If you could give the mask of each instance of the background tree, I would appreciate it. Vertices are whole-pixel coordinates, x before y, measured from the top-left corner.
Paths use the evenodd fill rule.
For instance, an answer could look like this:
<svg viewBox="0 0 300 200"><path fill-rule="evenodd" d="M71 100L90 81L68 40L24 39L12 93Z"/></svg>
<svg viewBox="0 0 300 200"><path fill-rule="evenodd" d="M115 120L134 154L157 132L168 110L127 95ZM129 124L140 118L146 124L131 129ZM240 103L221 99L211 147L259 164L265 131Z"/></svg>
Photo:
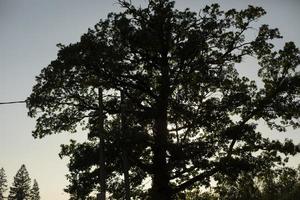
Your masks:
<svg viewBox="0 0 300 200"><path fill-rule="evenodd" d="M30 191L30 200L40 200L40 196L38 183L37 182L35 178L33 184L33 185Z"/></svg>
<svg viewBox="0 0 300 200"><path fill-rule="evenodd" d="M217 200L219 199L216 193L212 190L206 191L201 190L203 189L197 188L192 190L186 191L185 192L178 195L176 199L181 200Z"/></svg>
<svg viewBox="0 0 300 200"><path fill-rule="evenodd" d="M292 168L287 167L283 167L275 170L269 171L263 174L261 178L262 184L262 200L267 200L276 199L280 200L289 199L293 199L293 195L295 195L297 189L299 195L299 172L296 170ZM300 197L298 194L297 198L299 198Z"/></svg>
<svg viewBox="0 0 300 200"><path fill-rule="evenodd" d="M213 187L209 190L201 188L195 188L191 191L186 191L185 194L177 199L187 199L196 200L205 199L240 200L248 199L259 200L295 200L300 198L300 186L299 171L293 168L281 166L278 166L274 169L270 169L256 173L241 173L236 177L225 176L221 174L218 175L217 180L218 180L217 185Z"/></svg>
<svg viewBox="0 0 300 200"><path fill-rule="evenodd" d="M14 181L11 187L10 188L8 199L11 200L29 200L30 198L31 178L30 180L29 174L24 164L23 164L19 170L18 171L14 178Z"/></svg>
<svg viewBox="0 0 300 200"><path fill-rule="evenodd" d="M253 23L266 13L262 8L252 6L240 11L233 9L223 12L217 4L204 7L199 15L187 9L183 11L175 10L173 1L165 0L150 0L147 8L137 8L126 1L119 0L124 12L111 14L82 36L78 43L67 45L59 45L58 57L48 67L44 68L39 76L27 103L30 117L37 117L36 129L32 132L36 138L65 131L76 132L78 125L88 131L89 139L81 145L73 141L68 145L63 145L61 155L70 157L71 184L68 189L86 196L99 187L99 165L99 140L97 136L99 125L99 98L98 87L104 88L103 106L104 116L106 166L108 189L117 199L124 195L123 187L124 181L118 177L123 173L122 162L122 154L124 143L128 148L129 174L134 198L147 197L164 200L174 199L176 195L187 189L200 186L208 186L212 177L222 174L237 177L241 172L258 171L270 168L282 162L281 155L295 155L298 150L291 141L279 142L265 138L257 129L258 120L263 120L272 129L284 131L286 126L299 127L300 105L299 101L300 87L300 75L297 71L300 61L299 50L292 42L286 43L282 50L276 50L270 40L281 38L278 30L265 25L259 27L255 38L248 38L247 32L252 30ZM239 74L236 68L247 55L257 59L259 66L258 77L264 84L259 89L255 82ZM120 124L121 103L120 91L126 99L126 138L121 137ZM152 184L150 190L145 190L144 182L151 177Z"/></svg>
<svg viewBox="0 0 300 200"><path fill-rule="evenodd" d="M3 200L4 198L4 193L6 192L7 188L7 180L6 176L5 171L2 167L0 170L0 200Z"/></svg>
<svg viewBox="0 0 300 200"><path fill-rule="evenodd" d="M244 200L242 199L265 200L288 200L299 199L300 195L299 190L299 182L300 184L299 175L299 171L289 167L278 166L274 169L268 169L265 171L261 171L257 173L241 173L237 178L219 175L217 185L211 193L214 194L223 200L229 199L232 200L237 199Z"/></svg>
<svg viewBox="0 0 300 200"><path fill-rule="evenodd" d="M218 177L218 183L216 187L215 186L215 191L222 200L242 200L246 199L251 200L260 200L262 195L259 186L257 178L253 173L242 173L235 177L231 177L219 175L222 177Z"/></svg>

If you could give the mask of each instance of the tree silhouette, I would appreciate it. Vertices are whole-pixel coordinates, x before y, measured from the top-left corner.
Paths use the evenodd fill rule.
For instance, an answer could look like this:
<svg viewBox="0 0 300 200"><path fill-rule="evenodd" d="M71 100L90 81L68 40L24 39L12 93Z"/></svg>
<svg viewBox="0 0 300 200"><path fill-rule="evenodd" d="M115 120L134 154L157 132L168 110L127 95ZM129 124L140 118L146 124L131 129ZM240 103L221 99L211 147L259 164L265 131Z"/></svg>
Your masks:
<svg viewBox="0 0 300 200"><path fill-rule="evenodd" d="M260 200L294 200L299 199L300 195L300 176L299 171L293 168L281 166L277 166L276 168L272 169L268 169L265 171L261 171L257 173L240 173L238 177L225 176L220 173L217 179L216 186L211 187L210 191L203 192L200 188L191 190L181 194L184 198L176 198L179 199L199 199L214 200L218 199L227 200L243 200L247 199Z"/></svg>
<svg viewBox="0 0 300 200"><path fill-rule="evenodd" d="M246 172L248 173L240 173L238 177L233 178L229 176L224 176L220 175L217 186L215 187L215 191L222 200L242 200L246 199L253 200L261 200L262 198L261 199L262 194L261 194L257 178L254 174L255 173L250 173Z"/></svg>
<svg viewBox="0 0 300 200"><path fill-rule="evenodd" d="M30 185L31 180L29 176L29 174L24 164L23 164L19 170L18 171L14 178L14 181L11 187L10 188L8 199L11 200L25 200L30 199Z"/></svg>
<svg viewBox="0 0 300 200"><path fill-rule="evenodd" d="M37 118L36 128L33 132L34 137L41 137L66 131L75 132L79 126L88 131L88 140L81 144L73 141L68 145L63 145L60 156L70 156L69 168L71 173L69 179L71 184L66 190L86 197L95 189L99 189L100 173L105 169L107 188L116 200L125 196L124 181L119 177L123 172L122 154L125 145L128 161L131 195L136 198L170 200L182 191L201 185L209 185L211 178L220 173L224 175L238 176L240 172L257 171L269 168L278 163L282 163L281 155L295 155L298 150L290 140L283 142L266 139L257 129L258 120L262 120L272 129L284 131L286 126L299 127L300 105L299 101L300 87L300 76L297 72L300 61L299 50L292 42L286 43L281 51L275 49L271 40L281 38L278 30L265 25L260 27L255 38L249 38L247 33L252 30L253 23L266 13L262 8L252 6L240 11L234 9L221 11L218 4L204 7L199 15L187 9L183 11L175 10L173 1L165 0L150 0L147 8L137 8L128 2L119 0L125 11L117 14L112 13L81 37L78 43L67 45L58 45L60 49L56 60L44 69L38 77L32 93L26 102L29 110L29 116ZM255 82L239 74L236 68L248 55L256 58L260 67L257 78L263 82L263 86L258 88ZM121 111L126 112L126 138L122 134ZM104 151L105 166L99 167L99 153ZM146 191L144 182L151 177L152 183L150 189ZM126 100L126 110L121 109L121 92ZM99 132L103 131L104 141L99 146ZM103 98L99 104L99 88L103 89ZM103 130L98 121L104 116ZM103 106L103 113L99 111Z"/></svg>
<svg viewBox="0 0 300 200"><path fill-rule="evenodd" d="M300 182L299 179L300 175L298 171L294 169L288 167L284 167L275 170L269 171L268 172L263 174L261 178L262 184L262 200L267 200L276 199L280 200L289 199L294 199L293 196L293 192L298 192L298 196L296 196L296 199L300 197L299 192L299 186Z"/></svg>
<svg viewBox="0 0 300 200"><path fill-rule="evenodd" d="M219 182L215 188L214 192L223 199L228 199L232 200L237 199L243 200L243 199L266 200L290 200L299 199L300 195L300 186L299 171L292 168L280 166L273 169L269 169L265 171L258 172L255 176L253 173L249 174L241 173L237 179L232 179L232 177L223 177L223 181Z"/></svg>
<svg viewBox="0 0 300 200"><path fill-rule="evenodd" d="M0 170L0 200L3 200L4 198L4 194L7 189L7 178L5 172L5 171L2 167Z"/></svg>
<svg viewBox="0 0 300 200"><path fill-rule="evenodd" d="M37 181L34 179L33 185L30 191L30 200L40 200L39 186L38 185Z"/></svg>

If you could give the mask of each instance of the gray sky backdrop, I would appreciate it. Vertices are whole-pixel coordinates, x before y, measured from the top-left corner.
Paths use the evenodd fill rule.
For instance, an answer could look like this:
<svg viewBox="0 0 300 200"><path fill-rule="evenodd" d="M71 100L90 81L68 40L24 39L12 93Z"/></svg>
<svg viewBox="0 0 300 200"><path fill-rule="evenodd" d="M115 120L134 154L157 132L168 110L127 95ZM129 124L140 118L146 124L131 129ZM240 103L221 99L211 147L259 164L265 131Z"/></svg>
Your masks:
<svg viewBox="0 0 300 200"><path fill-rule="evenodd" d="M81 35L101 19L106 17L109 12L121 10L115 0L0 0L0 101L24 100L30 93L35 81L34 77L56 57L57 50L56 43L66 44L78 41ZM65 177L68 171L66 166L67 160L60 160L58 156L60 149L60 144L67 143L71 138L85 139L84 135L76 134L72 135L66 134L49 136L41 140L36 140L30 135L36 121L27 117L27 111L24 104L0 105L0 166L5 168L10 185L15 174L22 164L26 165L32 179L36 178L40 186L42 200L67 200L69 196L62 191L67 184ZM225 0L221 1L201 0L176 0L176 8L183 9L188 7L196 11L205 5L217 2L225 9L236 8L245 8L250 4L264 7L268 13L258 24L266 23L279 28L284 37L283 41L293 41L300 47L300 0ZM245 60L240 70L254 78L256 69L254 60ZM293 138L296 142L300 142L299 130L274 135L271 137L282 139L286 137ZM299 156L292 160L291 165L298 165L300 161ZM261 123L261 129L271 136L271 133ZM134 0L138 4L145 4L146 0ZM277 43L279 47L283 45L282 41Z"/></svg>

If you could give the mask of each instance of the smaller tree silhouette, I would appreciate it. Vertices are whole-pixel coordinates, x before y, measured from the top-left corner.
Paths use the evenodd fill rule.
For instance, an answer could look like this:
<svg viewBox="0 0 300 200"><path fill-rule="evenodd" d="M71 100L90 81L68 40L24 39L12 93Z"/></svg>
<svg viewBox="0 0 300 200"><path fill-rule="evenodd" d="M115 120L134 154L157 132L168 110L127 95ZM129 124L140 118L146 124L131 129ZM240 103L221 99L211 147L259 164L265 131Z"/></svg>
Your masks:
<svg viewBox="0 0 300 200"><path fill-rule="evenodd" d="M35 178L34 181L33 186L32 188L30 194L31 192L31 200L40 200L40 196L38 183L37 182Z"/></svg>
<svg viewBox="0 0 300 200"><path fill-rule="evenodd" d="M7 189L7 181L5 171L2 167L0 170L0 200L3 200L4 198L4 194Z"/></svg>
<svg viewBox="0 0 300 200"><path fill-rule="evenodd" d="M30 198L30 188L31 180L29 176L29 174L24 164L23 164L19 170L18 171L14 178L14 182L13 183L11 188L10 186L10 190L8 199L11 200L29 200Z"/></svg>

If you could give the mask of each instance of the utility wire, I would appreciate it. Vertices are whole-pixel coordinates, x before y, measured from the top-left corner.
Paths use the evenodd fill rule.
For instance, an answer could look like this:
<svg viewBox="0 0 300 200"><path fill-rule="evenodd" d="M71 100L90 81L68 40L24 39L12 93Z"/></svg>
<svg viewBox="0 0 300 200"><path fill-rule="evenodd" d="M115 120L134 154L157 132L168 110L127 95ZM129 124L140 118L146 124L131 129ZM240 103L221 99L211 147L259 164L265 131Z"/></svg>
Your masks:
<svg viewBox="0 0 300 200"><path fill-rule="evenodd" d="M26 100L21 100L23 101L14 101L4 102L0 102L0 105L3 105L16 104L26 103ZM105 97L111 97L120 98L120 96L116 95L102 95Z"/></svg>
<svg viewBox="0 0 300 200"><path fill-rule="evenodd" d="M16 101L4 102L0 102L0 106L1 105L14 104L25 103L27 102L23 100L24 101Z"/></svg>

